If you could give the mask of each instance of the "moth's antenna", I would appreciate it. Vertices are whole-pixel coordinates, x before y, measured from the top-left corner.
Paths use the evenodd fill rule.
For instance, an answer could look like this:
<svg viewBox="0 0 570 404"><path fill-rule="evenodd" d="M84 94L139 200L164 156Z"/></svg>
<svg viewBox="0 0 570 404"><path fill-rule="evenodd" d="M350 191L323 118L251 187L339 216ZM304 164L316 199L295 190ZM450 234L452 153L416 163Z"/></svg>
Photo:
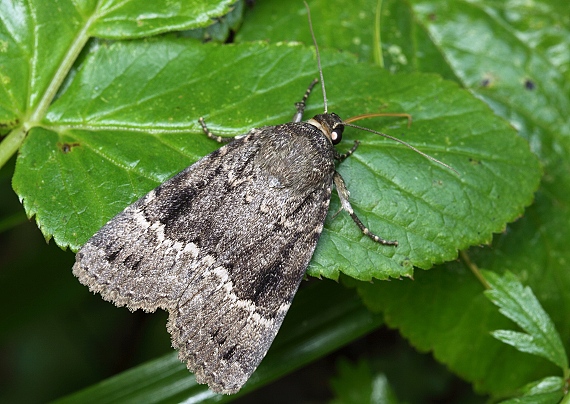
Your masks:
<svg viewBox="0 0 570 404"><path fill-rule="evenodd" d="M449 165L421 151L415 147L408 143L402 140L390 135L364 127L345 122L344 121L345 126L349 126L358 129L372 133L377 134L397 142L407 147L421 155L425 158L434 162L454 172L458 175L460 175L459 172Z"/></svg>
<svg viewBox="0 0 570 404"><path fill-rule="evenodd" d="M342 121L345 123L351 123L363 119L378 117L405 117L408 122L408 128L410 128L412 123L412 116L407 113L394 113L388 112L390 113L367 113L351 117Z"/></svg>
<svg viewBox="0 0 570 404"><path fill-rule="evenodd" d="M324 101L324 113L326 114L328 109L326 93L324 80L322 68L320 55L317 42L315 36L311 19L310 9L306 1L304 1L305 6L307 11L309 26L316 53L318 66L319 71L322 90Z"/></svg>

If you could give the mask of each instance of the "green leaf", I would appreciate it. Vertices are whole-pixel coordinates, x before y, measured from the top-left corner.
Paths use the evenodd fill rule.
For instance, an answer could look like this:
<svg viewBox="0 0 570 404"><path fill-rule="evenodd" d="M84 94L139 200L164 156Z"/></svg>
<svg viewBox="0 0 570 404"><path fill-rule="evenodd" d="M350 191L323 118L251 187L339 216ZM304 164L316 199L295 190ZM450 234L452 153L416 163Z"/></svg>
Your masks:
<svg viewBox="0 0 570 404"><path fill-rule="evenodd" d="M205 27L212 24L212 19L225 15L233 8L234 0L197 0L187 1L156 0L151 2L144 0L132 0L124 1L113 0L105 2L91 2L98 5L91 17L92 23L89 27L89 33L93 36L112 39L137 38L173 31L179 31Z"/></svg>
<svg viewBox="0 0 570 404"><path fill-rule="evenodd" d="M526 212L524 218L509 226L507 232L496 237L492 250L472 251L472 257L480 266L499 272L509 269L519 275L533 290L553 319L565 342L570 339L570 316L566 308L570 306L570 275L568 270L570 233L570 176L570 127L567 118L570 114L570 30L567 23L567 3L554 0L542 0L531 4L524 2L434 2L419 2L414 6L421 24L430 34L462 81L471 91L490 105L496 113L508 119L530 143L532 150L540 157L545 173L534 204Z"/></svg>
<svg viewBox="0 0 570 404"><path fill-rule="evenodd" d="M352 0L349 8L345 0L311 0L309 4L313 20L313 26L319 47L339 49L353 53L360 61L373 62L381 66L376 55L382 49L382 63L389 72L415 72L419 71L436 73L447 79L457 79L438 49L426 33L417 23L415 15L408 3L396 0ZM297 41L307 44L313 44L309 30L298 21L307 21L306 11L301 2L265 1L259 3L246 14L244 25L235 38L236 42L259 40L280 41ZM378 14L378 7L380 2L381 9Z"/></svg>
<svg viewBox="0 0 570 404"><path fill-rule="evenodd" d="M524 287L512 273L506 272L502 277L490 271L484 271L483 274L491 288L484 293L499 308L501 313L512 320L522 328L527 334L505 330L498 330L493 332L493 336L501 341L513 346L522 352L526 352L540 356L559 366L564 371L568 371L568 359L559 335L553 323L529 287Z"/></svg>
<svg viewBox="0 0 570 404"><path fill-rule="evenodd" d="M545 173L534 203L517 222L509 225L504 233L496 236L492 248L473 248L467 252L472 262L496 272L513 271L530 286L552 319L563 341L570 341L570 274L568 270L570 234L570 186L568 174L570 170L570 129L567 118L570 114L570 70L569 55L570 33L567 22L568 3L555 0L543 0L535 2L453 1L411 1L408 8L404 2L386 2L385 10L405 9L416 18L409 27L398 18L382 20L386 29L382 36L387 46L392 42L400 44L409 38L406 55L416 50L416 58L408 61L423 71L439 71L443 76L454 79L489 105L495 113L509 120L540 158ZM456 373L473 383L476 390L503 397L516 391L519 386L557 372L556 368L543 359L520 353L491 338L490 331L511 326L481 294L483 287L464 264L449 263L427 273L415 272L413 282L394 282L359 285L360 292L374 308L385 313L388 323L399 330L420 350L433 352L434 356ZM423 46L426 32L430 39L431 48ZM437 55L430 54L435 47Z"/></svg>
<svg viewBox="0 0 570 404"><path fill-rule="evenodd" d="M342 0L331 0L327 1L309 1L313 24L313 28L320 48L331 48L342 49L358 56L360 61L372 61L374 46L379 46L373 42L374 32L376 0L353 0L350 7L346 7L346 2ZM236 42L267 40L274 42L285 41L297 41L308 45L313 43L308 27L306 10L302 2L284 2L270 1L257 3L246 16L246 23L235 37Z"/></svg>
<svg viewBox="0 0 570 404"><path fill-rule="evenodd" d="M364 360L360 360L357 364L352 364L346 360L342 360L337 364L338 376L331 380L331 385L336 397L330 403L337 404L348 404L352 403L356 404L367 403L383 403L387 404L399 402L391 388L385 375L380 373L373 372L368 362Z"/></svg>
<svg viewBox="0 0 570 404"><path fill-rule="evenodd" d="M36 125L43 117L47 107L78 54L91 36L119 39L127 37L137 37L176 30L203 27L211 23L211 18L221 16L229 11L232 0L205 1L168 1L162 0L147 2L143 0L111 1L100 2L91 0L80 3L64 0L55 7L50 2L34 1L26 3L13 3L6 0L0 4L0 127L12 128L23 125Z"/></svg>
<svg viewBox="0 0 570 404"><path fill-rule="evenodd" d="M81 403L144 402L150 403L163 402L228 402L297 368L324 355L378 327L382 322L381 316L371 314L362 304L355 294L331 282L315 282L300 290L284 322L281 330L266 357L245 386L237 395L232 396L218 395L208 390L207 386L196 384L194 378L173 353L134 368L74 394L56 401L60 403ZM323 306L321 301L328 301L332 304Z"/></svg>
<svg viewBox="0 0 570 404"><path fill-rule="evenodd" d="M475 281L471 272L458 263L452 263L428 272L422 271L415 272L413 280L368 283L362 282L354 282L366 305L373 310L382 312L389 326L395 328L421 352L431 352L436 359L445 364L461 377L472 382L476 390L491 391L498 396L505 396L513 393L521 386L542 376L545 361L539 358L523 354L496 340L489 334L492 330L508 327L511 322L497 312L496 308L482 294L483 286ZM557 369L552 366L546 370L551 373Z"/></svg>
<svg viewBox="0 0 570 404"><path fill-rule="evenodd" d="M501 404L550 404L560 403L564 395L565 381L560 377L548 377L541 380L526 385L522 390L523 394L519 397L503 401L501 401Z"/></svg>
<svg viewBox="0 0 570 404"><path fill-rule="evenodd" d="M165 38L154 41L117 43L100 47L87 56L81 70L49 110L40 128L30 130L21 150L14 178L14 186L30 216L35 215L41 230L59 244L76 249L106 221L149 190L216 147L199 131L198 116L204 116L214 132L239 134L250 128L288 121L292 107L316 73L312 50L300 46L253 44L234 46L203 45L192 42ZM351 57L324 52L325 70L330 76L329 89L330 108L345 116L374 111L387 104L386 111L407 111L414 116L414 123L409 130L403 120L386 119L369 122L373 127L391 133L405 133L405 140L453 166L461 175L429 162L402 146L370 134L347 133L348 138L363 140L358 152L339 167L350 188L355 209L371 229L380 229L382 236L399 240L399 248L379 246L362 235L347 215L328 221L310 273L337 279L340 270L360 279L381 278L411 274L412 265L424 268L454 258L457 250L473 244L489 242L492 233L503 230L505 223L519 216L530 201L539 173L536 161L526 146L509 127L489 113L488 108L457 87L434 76L407 75L395 80L384 71L356 63ZM309 115L322 110L318 98L310 104ZM368 88L367 97L353 97L360 88ZM57 181L44 182L46 172ZM301 67L291 76L291 64ZM335 197L333 211L339 206Z"/></svg>

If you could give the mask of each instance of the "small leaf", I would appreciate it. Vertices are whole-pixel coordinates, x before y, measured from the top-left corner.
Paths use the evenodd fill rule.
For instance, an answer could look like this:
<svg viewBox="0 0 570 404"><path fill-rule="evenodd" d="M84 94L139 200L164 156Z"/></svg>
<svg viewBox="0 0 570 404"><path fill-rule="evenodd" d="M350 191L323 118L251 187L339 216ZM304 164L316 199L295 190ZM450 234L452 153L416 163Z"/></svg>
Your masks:
<svg viewBox="0 0 570 404"><path fill-rule="evenodd" d="M524 393L520 396L509 400L501 401L501 404L551 404L560 403L562 398L564 395L565 381L560 377L548 377L529 384L520 390Z"/></svg>
<svg viewBox="0 0 570 404"><path fill-rule="evenodd" d="M568 370L568 359L559 335L553 323L538 301L529 287L524 287L512 273L506 272L502 277L490 271L484 271L483 275L492 288L484 292L491 301L500 308L501 313L515 322L529 334L504 330L494 331L493 336L500 340L513 346L523 352L531 353L542 357L552 362L564 370Z"/></svg>
<svg viewBox="0 0 570 404"><path fill-rule="evenodd" d="M510 326L510 320L501 315L483 294L483 286L475 280L473 274L458 262L452 262L429 271L417 271L412 279L393 280L389 282L354 282L358 288L359 293L368 307L375 311L382 311L389 326L395 328L421 352L430 352L434 357L456 373L474 384L475 392L490 392L499 397L509 396L521 386L531 381L557 371L557 368L541 358L522 353L500 342L491 336L490 331Z"/></svg>
<svg viewBox="0 0 570 404"><path fill-rule="evenodd" d="M111 0L104 2L100 2L91 17L94 21L89 30L92 36L114 39L137 38L174 31L179 31L205 27L212 24L212 20L226 14L234 8L235 0L203 0L197 1L165 0L129 0L125 1Z"/></svg>

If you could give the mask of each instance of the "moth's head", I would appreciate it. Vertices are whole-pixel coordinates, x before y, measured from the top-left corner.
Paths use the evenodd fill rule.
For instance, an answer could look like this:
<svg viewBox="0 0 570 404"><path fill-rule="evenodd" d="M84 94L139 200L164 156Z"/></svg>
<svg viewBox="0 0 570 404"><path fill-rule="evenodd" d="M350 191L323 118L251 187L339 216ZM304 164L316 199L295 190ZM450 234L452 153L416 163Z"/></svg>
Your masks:
<svg viewBox="0 0 570 404"><path fill-rule="evenodd" d="M342 139L342 134L344 130L344 124L341 118L337 114L333 113L326 113L322 114L319 114L308 120L307 122L322 131L323 133L331 142L334 145L338 144Z"/></svg>

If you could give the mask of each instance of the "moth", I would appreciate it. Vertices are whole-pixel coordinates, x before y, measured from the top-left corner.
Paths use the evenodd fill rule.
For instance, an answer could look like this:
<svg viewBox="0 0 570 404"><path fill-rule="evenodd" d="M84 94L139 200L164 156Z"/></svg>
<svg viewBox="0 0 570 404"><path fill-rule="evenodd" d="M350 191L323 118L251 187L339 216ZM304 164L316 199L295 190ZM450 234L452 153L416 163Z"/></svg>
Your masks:
<svg viewBox="0 0 570 404"><path fill-rule="evenodd" d="M215 393L234 394L243 386L262 360L276 335L301 281L319 239L328 210L333 184L340 198L342 209L348 213L362 232L376 242L396 247L397 241L386 240L372 233L355 214L349 201L349 193L335 165L355 152L358 142L347 153L341 154L334 148L341 140L345 125L354 126L333 113L328 113L320 58L309 15L309 24L314 42L324 98L325 112L302 122L306 101L317 79L313 81L296 107L292 123L253 129L208 155L151 191L108 222L77 253L73 272L80 282L116 305L152 312L159 308L170 312L167 327L180 358L195 375L198 383L206 383ZM220 142L225 141L209 131L201 117L200 122L206 135ZM385 135L417 150L406 143Z"/></svg>

